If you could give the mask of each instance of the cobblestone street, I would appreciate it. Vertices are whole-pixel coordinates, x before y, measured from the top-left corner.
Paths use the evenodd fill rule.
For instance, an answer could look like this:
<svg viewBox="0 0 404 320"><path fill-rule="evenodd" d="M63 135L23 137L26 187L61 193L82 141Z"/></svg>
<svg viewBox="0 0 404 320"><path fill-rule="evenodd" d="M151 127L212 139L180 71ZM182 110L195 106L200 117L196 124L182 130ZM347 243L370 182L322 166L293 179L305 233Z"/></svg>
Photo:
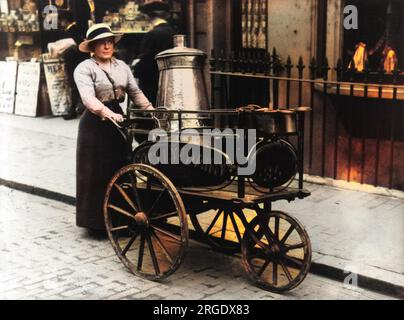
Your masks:
<svg viewBox="0 0 404 320"><path fill-rule="evenodd" d="M0 186L0 274L0 299L197 299L269 299L391 299L389 297L360 289L344 288L343 284L310 274L298 288L284 295L273 294L257 288L246 279L238 258L217 253L199 244L191 243L184 263L176 273L163 283L150 282L129 274L116 256L108 240L90 238L85 231L75 227L74 207L6 188Z"/></svg>

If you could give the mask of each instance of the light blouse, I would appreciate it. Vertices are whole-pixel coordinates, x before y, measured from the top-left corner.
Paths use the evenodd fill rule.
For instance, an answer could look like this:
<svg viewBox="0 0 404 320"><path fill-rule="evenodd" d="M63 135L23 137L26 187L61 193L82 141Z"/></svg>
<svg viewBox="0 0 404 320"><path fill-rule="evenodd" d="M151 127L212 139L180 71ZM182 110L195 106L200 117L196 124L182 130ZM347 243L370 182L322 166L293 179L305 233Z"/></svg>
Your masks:
<svg viewBox="0 0 404 320"><path fill-rule="evenodd" d="M74 79L78 89L84 105L93 113L103 118L110 116L114 113L104 104L117 100L121 102L124 100L126 92L136 107L140 109L153 109L152 105L139 88L135 79L129 67L124 61L112 58L109 70L99 64L93 57L84 61L78 65L74 72ZM108 78L112 79L113 85L111 82ZM108 73L109 77L105 74Z"/></svg>

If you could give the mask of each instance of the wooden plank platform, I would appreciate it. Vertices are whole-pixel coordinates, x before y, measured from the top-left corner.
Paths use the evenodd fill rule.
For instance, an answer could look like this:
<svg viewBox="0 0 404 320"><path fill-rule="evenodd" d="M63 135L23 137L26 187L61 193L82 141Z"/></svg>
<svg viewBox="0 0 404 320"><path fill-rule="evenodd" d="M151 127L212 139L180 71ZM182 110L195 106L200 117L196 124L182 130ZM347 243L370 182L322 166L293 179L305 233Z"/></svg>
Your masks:
<svg viewBox="0 0 404 320"><path fill-rule="evenodd" d="M187 200L192 201L192 199L216 201L230 202L249 206L267 202L272 202L282 200L293 201L297 199L304 199L312 194L308 191L309 190L290 187L278 192L268 193L261 192L254 189L246 182L245 187L245 198L239 198L237 193L238 187L237 181L235 181L223 189L217 190L213 190L213 187L209 190L205 188L179 188L177 189L181 196ZM143 190L147 189L146 183L141 183L136 186ZM156 191L160 191L161 189L151 185L151 190Z"/></svg>
<svg viewBox="0 0 404 320"><path fill-rule="evenodd" d="M287 188L279 192L269 193L265 193L257 191L246 183L245 188L245 198L239 198L237 192L238 186L236 181L223 189L219 190L211 190L205 191L200 188L179 188L178 190L181 195L196 197L205 200L217 200L228 201L237 203L252 204L282 200L292 201L296 199L301 199L310 196L310 192L304 189L292 188Z"/></svg>

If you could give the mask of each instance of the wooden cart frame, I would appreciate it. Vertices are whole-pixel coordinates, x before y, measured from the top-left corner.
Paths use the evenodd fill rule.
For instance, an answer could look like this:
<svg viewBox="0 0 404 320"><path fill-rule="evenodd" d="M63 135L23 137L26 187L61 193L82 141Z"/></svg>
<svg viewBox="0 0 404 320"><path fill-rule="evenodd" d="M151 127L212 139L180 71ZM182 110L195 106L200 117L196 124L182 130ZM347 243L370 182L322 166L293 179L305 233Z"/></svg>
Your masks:
<svg viewBox="0 0 404 320"><path fill-rule="evenodd" d="M215 110L197 112L157 110L153 111L133 111L132 116L118 129L128 142L128 156L131 164L118 171L111 180L106 190L104 202L104 217L109 238L116 253L125 266L135 275L151 280L163 280L175 272L183 261L189 241L188 216L196 232L206 243L219 250L232 253L241 253L243 267L251 280L261 288L275 292L282 292L293 289L303 281L310 268L312 251L309 236L299 221L286 213L272 210L272 203L279 200L291 201L305 198L311 194L303 188L303 170L304 128L306 108L299 108L293 111L297 114L297 131L291 135L297 136L298 173L297 188L287 187L282 190L263 192L248 185L246 177L233 176L233 180L221 187L208 189L175 186L169 178L153 166L132 161L132 143L134 134L147 134L149 130L135 129L134 124L140 119L149 118L145 113L156 115L160 113L175 114L181 126L181 118L187 113L206 116L234 115L237 111Z"/></svg>

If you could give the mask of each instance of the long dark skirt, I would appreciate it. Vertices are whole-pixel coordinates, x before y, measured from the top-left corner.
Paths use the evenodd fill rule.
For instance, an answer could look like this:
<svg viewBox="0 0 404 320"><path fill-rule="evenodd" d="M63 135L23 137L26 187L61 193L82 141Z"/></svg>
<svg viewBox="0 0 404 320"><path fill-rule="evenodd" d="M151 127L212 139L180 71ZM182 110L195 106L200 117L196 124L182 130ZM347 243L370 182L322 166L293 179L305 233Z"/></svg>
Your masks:
<svg viewBox="0 0 404 320"><path fill-rule="evenodd" d="M76 197L77 201L76 205L77 213L76 220L77 226L101 231L105 229L103 214L103 201L108 182L116 172L118 170L127 164L125 151L126 147L125 141L116 128L110 121L103 121L97 116L86 110L80 119L77 147L77 162L76 171L77 193ZM115 112L123 113L119 106L114 106L110 108Z"/></svg>

